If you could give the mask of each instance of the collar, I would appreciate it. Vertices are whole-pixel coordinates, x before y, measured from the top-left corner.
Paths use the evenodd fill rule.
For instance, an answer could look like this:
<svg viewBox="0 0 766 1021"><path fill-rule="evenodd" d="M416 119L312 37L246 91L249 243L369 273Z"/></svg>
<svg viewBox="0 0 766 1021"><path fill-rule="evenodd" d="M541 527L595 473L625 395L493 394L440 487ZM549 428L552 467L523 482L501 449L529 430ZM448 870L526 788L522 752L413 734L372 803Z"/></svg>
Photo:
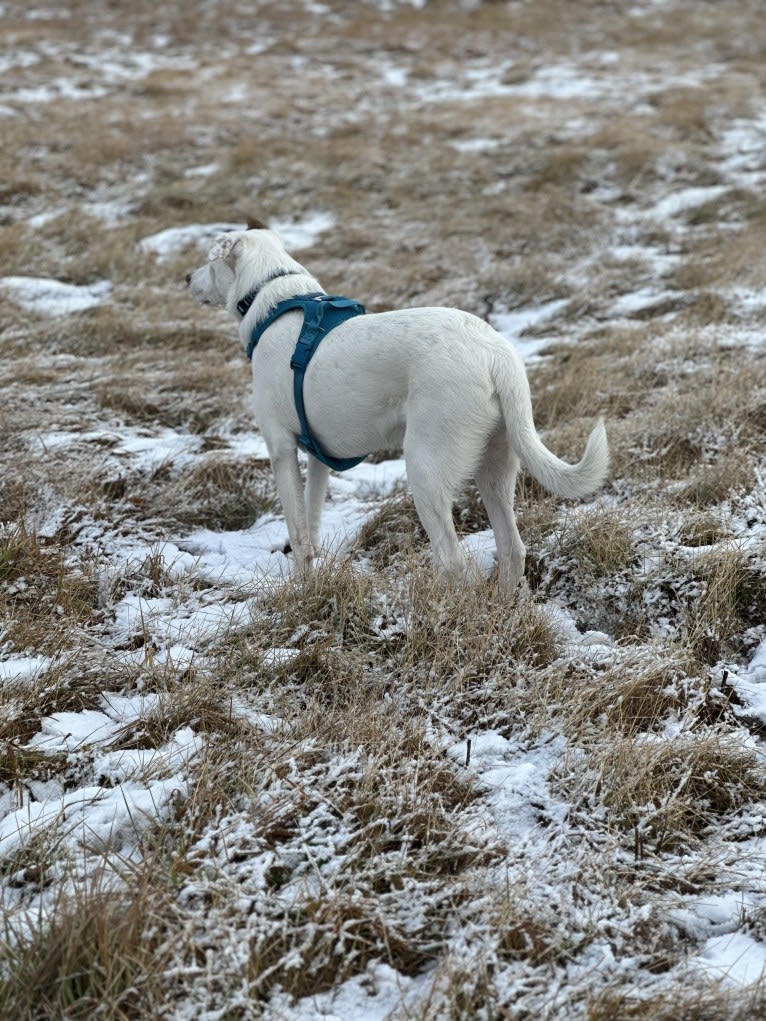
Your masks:
<svg viewBox="0 0 766 1021"><path fill-rule="evenodd" d="M279 278L291 275L305 275L305 270L294 270L282 269L274 272L265 279L261 281L254 287L237 303L236 307L242 318L246 315L255 299L262 289L271 282Z"/></svg>

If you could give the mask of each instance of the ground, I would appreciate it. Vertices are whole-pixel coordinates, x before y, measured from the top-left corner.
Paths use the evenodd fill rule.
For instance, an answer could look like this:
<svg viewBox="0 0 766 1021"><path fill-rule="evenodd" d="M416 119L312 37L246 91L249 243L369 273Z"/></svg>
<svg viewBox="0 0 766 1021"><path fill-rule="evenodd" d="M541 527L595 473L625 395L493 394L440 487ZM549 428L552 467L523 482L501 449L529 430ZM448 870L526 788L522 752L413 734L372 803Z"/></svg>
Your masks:
<svg viewBox="0 0 766 1021"><path fill-rule="evenodd" d="M766 360L766 199L766 41L756 0L714 4L696 0L451 2L92 4L66 0L51 6L1 3L0 344L0 1016L10 1018L307 1019L739 1019L763 1017L766 958ZM598 414L605 416L613 456L608 484L588 503L560 503L525 478L518 489L519 527L528 549L526 586L510 598L493 585L494 540L471 484L455 506L456 523L483 579L456 591L435 586L396 450L332 479L324 529L326 553L313 578L294 578L265 448L248 407L249 368L227 315L193 305L183 283L221 229L266 219L329 291L359 299L371 310L428 304L456 305L489 319L526 357L538 429L556 454L575 461Z"/></svg>

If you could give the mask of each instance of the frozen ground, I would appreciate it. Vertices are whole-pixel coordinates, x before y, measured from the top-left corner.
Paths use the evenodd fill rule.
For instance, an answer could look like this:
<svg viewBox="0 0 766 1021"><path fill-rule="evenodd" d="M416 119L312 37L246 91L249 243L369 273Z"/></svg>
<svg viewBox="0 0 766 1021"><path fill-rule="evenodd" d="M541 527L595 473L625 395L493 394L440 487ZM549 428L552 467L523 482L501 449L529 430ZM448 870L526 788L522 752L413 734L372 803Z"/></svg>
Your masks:
<svg viewBox="0 0 766 1021"><path fill-rule="evenodd" d="M217 1019L582 1018L760 1018L766 969L766 678L764 278L764 96L756 6L736 3L724 29L679 0L607 16L579 3L576 25L560 4L295 5L262 11L258 34L238 32L252 11L200 3L154 22L144 7L83 22L76 6L31 10L7 4L1 111L20 167L2 191L3 378L0 552L0 873L3 877L0 1004L10 1018L56 1016L56 998L25 1001L16 977L35 974L35 939L97 888L119 904L146 881L142 929L123 957L138 962L122 985L72 984L65 955L50 982L85 1016ZM396 452L332 478L322 532L327 554L318 592L295 585L262 440L247 411L247 369L225 316L191 307L180 283L219 231L242 223L245 211L265 216L334 293L350 292L371 307L454 302L488 318L526 358L545 440L574 458L596 412L605 410L615 458L610 487L584 507L564 507L524 489L519 512L529 551L529 589L511 606L489 590L450 599L423 589L427 556L402 501L406 471ZM469 498L457 507L465 546L488 577L495 561L493 535ZM524 648L533 621L550 637Z"/></svg>

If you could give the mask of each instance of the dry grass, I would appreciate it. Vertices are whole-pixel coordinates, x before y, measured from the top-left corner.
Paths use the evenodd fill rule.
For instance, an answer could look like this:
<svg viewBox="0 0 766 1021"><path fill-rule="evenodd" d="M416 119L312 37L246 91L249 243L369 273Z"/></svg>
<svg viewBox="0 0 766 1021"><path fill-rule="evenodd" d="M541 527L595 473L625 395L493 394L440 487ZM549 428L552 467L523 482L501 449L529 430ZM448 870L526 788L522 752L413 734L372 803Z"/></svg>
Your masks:
<svg viewBox="0 0 766 1021"><path fill-rule="evenodd" d="M691 685L684 663L673 663L665 650L658 651L659 666L648 665L643 655L633 662L627 661L604 671L578 676L553 676L545 697L553 704L561 706L568 719L568 726L575 739L586 741L595 734L623 735L630 738L642 733L658 732L688 706Z"/></svg>
<svg viewBox="0 0 766 1021"><path fill-rule="evenodd" d="M159 949L156 941L146 940L147 923L151 916L153 895L147 875L145 882L125 891L110 889L105 876L102 886L96 881L68 896L63 893L52 903L49 918L33 930L6 931L6 941L0 950L0 1011L21 1021L31 1021L45 1017L91 1018L95 1015L117 1021L148 1009L159 979L168 960L168 948Z"/></svg>
<svg viewBox="0 0 766 1021"><path fill-rule="evenodd" d="M761 1017L761 990L726 990L685 964L700 948L671 918L686 896L756 890L765 793L759 726L735 686L765 630L763 474L766 380L760 333L765 204L757 185L763 69L757 4L610 5L574 0L519 4L335 5L321 16L304 3L259 4L257 19L241 3L109 6L97 11L76 0L36 12L4 4L4 142L0 155L0 275L45 275L73 284L112 282L108 304L56 318L3 301L0 310L0 659L47 654L53 662L34 679L0 680L0 806L4 813L91 786L108 789L110 755L148 762L146 776L167 776L159 753L191 729L198 744L180 797L122 862L43 830L1 861L0 1015L15 1019L183 1016L291 1016L296 1001L353 979L374 991L383 963L418 989L402 1017L442 1018L705 1019ZM336 225L297 254L331 291L359 296L370 310L443 302L487 316L566 298L565 308L527 333L549 344L529 368L537 425L556 454L576 461L596 415L607 415L613 466L606 497L579 509L556 501L523 476L516 501L530 589L508 599L487 579L446 590L432 584L424 534L406 494L381 501L348 551L304 578L250 588L249 624L192 642L191 666L163 660L172 640L147 618L135 634L116 630L124 598L193 610L242 599L242 587L170 568L161 549L198 529L239 530L278 508L267 462L233 455L234 435L251 431L247 368L227 317L190 304L182 277L205 257L193 244L159 259L138 244L163 228L257 217L300 221L315 210L333 213ZM28 744L54 714L103 708L102 692L158 695L155 708L82 754ZM475 487L469 485L453 512L461 535L489 527ZM159 462L132 454L122 440L165 435L187 453ZM489 749L465 767L461 749L483 734ZM739 929L762 937L757 907ZM43 104L19 90L53 89ZM609 949L614 969L593 967ZM671 194L682 206L658 215Z"/></svg>
<svg viewBox="0 0 766 1021"><path fill-rule="evenodd" d="M738 449L724 454L711 465L705 465L699 468L677 493L677 500L681 506L688 504L698 507L713 506L719 505L732 496L752 489L754 481L754 467L750 459L742 454Z"/></svg>
<svg viewBox="0 0 766 1021"><path fill-rule="evenodd" d="M687 628L690 643L704 662L716 662L724 655L735 655L742 650L742 637L747 628L763 621L766 613L766 576L759 558L750 556L736 547L724 547L713 552L701 554L694 563L695 578L699 580L699 589L689 607Z"/></svg>
<svg viewBox="0 0 766 1021"><path fill-rule="evenodd" d="M588 998L586 1021L666 1021L719 1021L724 1018L734 1021L746 1021L757 1016L760 1006L760 995L735 993L729 992L723 987L699 990L695 981L690 980L672 990L672 994L646 997L633 996L620 988L609 988Z"/></svg>
<svg viewBox="0 0 766 1021"><path fill-rule="evenodd" d="M607 822L630 835L639 857L647 853L656 854L673 847L683 846L700 839L723 819L752 801L761 799L766 789L766 776L754 752L741 740L725 734L685 734L672 741L647 739L642 736L613 741L606 748L592 752L596 792L606 811Z"/></svg>
<svg viewBox="0 0 766 1021"><path fill-rule="evenodd" d="M389 498L383 502L378 510L363 524L356 537L356 547L368 557L377 568L381 568L399 557L411 558L415 552L423 549L427 543L427 536L420 522L411 497L407 494L402 493Z"/></svg>
<svg viewBox="0 0 766 1021"><path fill-rule="evenodd" d="M128 486L126 494L134 505L144 502L147 512L154 515L157 502L162 501L165 515L177 528L209 528L223 531L247 528L252 522L276 507L273 479L268 464L256 459L239 459L211 456L198 464L189 472L177 477L153 479L154 484L148 492L139 490L138 495ZM139 505L139 517L143 516Z"/></svg>
<svg viewBox="0 0 766 1021"><path fill-rule="evenodd" d="M596 577L610 577L636 565L637 558L632 530L624 512L599 508L576 515L573 526L568 530L564 552L575 557L581 569L589 571Z"/></svg>
<svg viewBox="0 0 766 1021"><path fill-rule="evenodd" d="M0 535L0 619L7 640L20 650L32 648L47 652L59 650L73 631L95 621L100 614L101 604L98 578L94 563L74 570L67 565L65 553L59 546L41 541L21 524L9 524Z"/></svg>

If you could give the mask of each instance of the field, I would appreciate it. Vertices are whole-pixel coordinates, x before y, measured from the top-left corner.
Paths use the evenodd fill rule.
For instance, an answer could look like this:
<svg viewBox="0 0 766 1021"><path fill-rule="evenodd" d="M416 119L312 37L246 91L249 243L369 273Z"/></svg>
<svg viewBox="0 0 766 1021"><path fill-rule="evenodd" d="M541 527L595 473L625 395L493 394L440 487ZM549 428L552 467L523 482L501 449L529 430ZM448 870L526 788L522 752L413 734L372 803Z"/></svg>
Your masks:
<svg viewBox="0 0 766 1021"><path fill-rule="evenodd" d="M0 1020L373 1021L472 1019L528 1021L741 1021L766 1017L766 37L757 0L574 0L191 3L1 2L0 121ZM324 526L327 552L312 578L294 578L266 451L249 408L249 367L226 313L195 306L183 285L220 229L266 219L330 292L359 299L370 309L454 304L488 319L525 355L539 432L559 457L577 461L596 416L605 415L612 456L609 482L589 503L561 503L523 477L518 491L519 527L528 550L525 587L510 598L493 583L494 538L471 484L454 507L458 529L483 578L458 590L436 585L397 450L332 479Z"/></svg>

